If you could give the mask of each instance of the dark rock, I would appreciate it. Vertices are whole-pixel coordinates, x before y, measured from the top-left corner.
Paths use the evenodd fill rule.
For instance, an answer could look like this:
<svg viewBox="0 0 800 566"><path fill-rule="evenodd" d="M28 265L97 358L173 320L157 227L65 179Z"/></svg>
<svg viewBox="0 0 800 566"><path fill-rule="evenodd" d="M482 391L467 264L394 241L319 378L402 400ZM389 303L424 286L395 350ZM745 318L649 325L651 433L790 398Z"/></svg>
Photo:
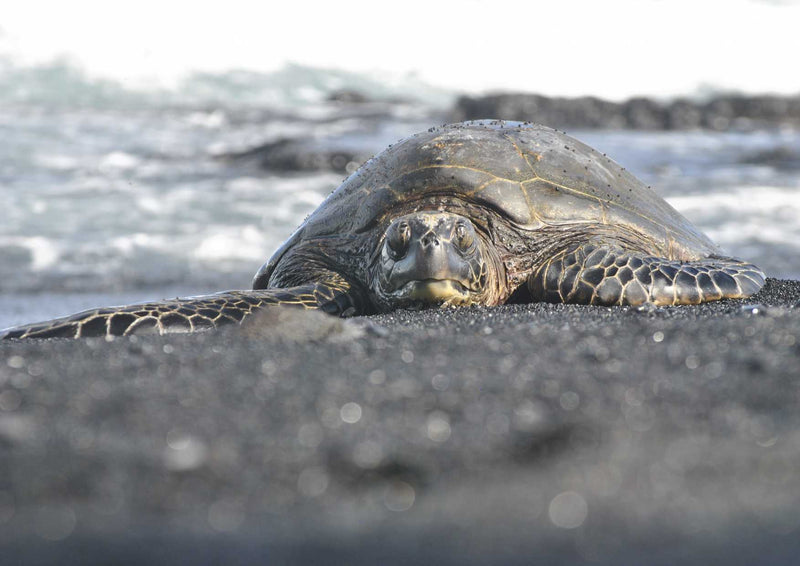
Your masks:
<svg viewBox="0 0 800 566"><path fill-rule="evenodd" d="M371 99L364 94L358 91L347 89L344 89L331 92L326 99L330 102L337 102L351 104L357 104L371 102Z"/></svg>
<svg viewBox="0 0 800 566"><path fill-rule="evenodd" d="M740 163L769 166L781 170L787 170L792 171L800 169L800 152L792 147L777 147L757 152L743 156L739 161Z"/></svg>
<svg viewBox="0 0 800 566"><path fill-rule="evenodd" d="M715 129L728 129L727 123L735 127L737 122L741 126L753 125L759 127L766 125L797 124L800 119L800 97L758 96L724 95L708 102L703 109L705 126Z"/></svg>
<svg viewBox="0 0 800 566"><path fill-rule="evenodd" d="M268 170L285 172L300 171L331 171L343 173L350 173L354 171L364 162L372 156L367 152L309 140L283 138L278 140L252 148L242 152L229 154L220 157L227 160L242 162L254 163L261 168Z"/></svg>
<svg viewBox="0 0 800 566"><path fill-rule="evenodd" d="M623 112L626 123L626 127L634 129L657 130L662 130L667 127L668 115L667 110L661 105L650 99L640 97L630 99L623 107Z"/></svg>
<svg viewBox="0 0 800 566"><path fill-rule="evenodd" d="M575 128L580 127L605 128L624 127L623 119L620 113L618 104L591 97L577 99L551 98L538 95L516 94L497 94L481 97L462 96L458 99L452 121L459 121L483 118L493 118L524 121L531 121L562 128Z"/></svg>
<svg viewBox="0 0 800 566"><path fill-rule="evenodd" d="M452 113L452 121L489 118L539 122L557 128L620 128L665 130L678 130L704 128L723 131L733 129L743 130L767 127L789 126L800 127L800 97L720 95L707 102L698 102L680 98L670 103L660 103L650 99L638 97L621 103L612 102L592 97L573 98L552 98L534 94L502 93L476 97L466 96L459 98Z"/></svg>
<svg viewBox="0 0 800 566"><path fill-rule="evenodd" d="M702 123L702 111L696 104L684 99L678 99L666 107L667 117L665 129L669 130L676 130L695 129L700 127Z"/></svg>

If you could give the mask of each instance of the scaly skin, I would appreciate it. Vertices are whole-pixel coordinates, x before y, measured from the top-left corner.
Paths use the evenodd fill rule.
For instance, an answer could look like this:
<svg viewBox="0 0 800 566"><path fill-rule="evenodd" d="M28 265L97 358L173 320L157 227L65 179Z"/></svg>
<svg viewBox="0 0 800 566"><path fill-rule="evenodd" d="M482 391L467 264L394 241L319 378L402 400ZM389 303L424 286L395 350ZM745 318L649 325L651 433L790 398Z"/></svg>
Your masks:
<svg viewBox="0 0 800 566"><path fill-rule="evenodd" d="M343 314L352 307L346 287L319 283L284 289L272 289L252 291L230 291L209 295L161 301L126 306L94 309L46 322L11 328L0 335L0 339L17 338L29 338L119 336L150 334L164 334L174 332L191 332L216 328L227 324L240 323L245 317L266 306L291 306L318 309L335 314Z"/></svg>
<svg viewBox="0 0 800 566"><path fill-rule="evenodd" d="M745 298L757 292L764 284L765 274L754 265L728 258L714 257L696 261L682 262L624 250L620 246L585 244L571 249L540 266L529 278L528 287L534 300L555 303L566 303L600 305L640 305L646 302L661 305L695 304L727 298Z"/></svg>

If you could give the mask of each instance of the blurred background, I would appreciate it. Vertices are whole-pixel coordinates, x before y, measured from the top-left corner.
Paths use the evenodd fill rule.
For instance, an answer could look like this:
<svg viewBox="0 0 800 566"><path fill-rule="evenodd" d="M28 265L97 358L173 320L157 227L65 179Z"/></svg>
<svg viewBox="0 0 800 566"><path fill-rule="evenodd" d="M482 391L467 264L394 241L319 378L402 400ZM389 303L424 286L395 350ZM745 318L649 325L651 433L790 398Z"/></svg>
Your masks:
<svg viewBox="0 0 800 566"><path fill-rule="evenodd" d="M402 137L441 123L477 118L527 119L559 128L614 158L655 189L732 255L754 261L775 277L800 278L800 77L795 69L800 46L800 2L787 0L584 0L537 2L446 0L390 4L361 1L284 3L227 2L209 7L183 1L124 4L75 0L67 3L29 1L3 7L0 23L0 327L62 315L93 306L249 287L253 273L321 200L366 159Z"/></svg>

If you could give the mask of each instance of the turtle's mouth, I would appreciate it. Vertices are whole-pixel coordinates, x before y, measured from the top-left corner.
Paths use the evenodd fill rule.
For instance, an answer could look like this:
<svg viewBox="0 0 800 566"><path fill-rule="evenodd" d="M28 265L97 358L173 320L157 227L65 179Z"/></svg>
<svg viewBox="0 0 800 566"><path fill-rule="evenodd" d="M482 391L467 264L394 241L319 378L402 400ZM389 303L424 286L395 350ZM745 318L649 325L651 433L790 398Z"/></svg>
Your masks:
<svg viewBox="0 0 800 566"><path fill-rule="evenodd" d="M425 279L423 280L413 280L408 282L399 289L397 294L415 300L423 301L429 303L443 303L460 304L469 300L470 291L465 285L458 281L451 279Z"/></svg>

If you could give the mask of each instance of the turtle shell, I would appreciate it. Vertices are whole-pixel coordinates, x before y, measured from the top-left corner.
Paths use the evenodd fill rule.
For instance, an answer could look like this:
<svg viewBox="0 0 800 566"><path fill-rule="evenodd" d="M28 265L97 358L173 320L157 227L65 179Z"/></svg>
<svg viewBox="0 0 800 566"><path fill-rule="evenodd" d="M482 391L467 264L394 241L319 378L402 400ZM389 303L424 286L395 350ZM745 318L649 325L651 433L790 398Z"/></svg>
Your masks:
<svg viewBox="0 0 800 566"><path fill-rule="evenodd" d="M318 247L324 250L324 255L345 270L355 273L364 267L366 254L375 247L384 228L394 217L417 210L432 209L463 213L465 203L472 207L465 210L486 209L515 228L513 234L534 237L537 231L547 227L584 226L588 235L601 228L605 234L621 231L642 234L655 243L653 252L674 259L692 259L720 252L713 243L651 189L606 156L560 131L537 124L484 120L448 125L409 137L391 146L367 162L330 195L259 271L254 284L255 288L267 287L270 275L286 253L299 244L306 250Z"/></svg>

